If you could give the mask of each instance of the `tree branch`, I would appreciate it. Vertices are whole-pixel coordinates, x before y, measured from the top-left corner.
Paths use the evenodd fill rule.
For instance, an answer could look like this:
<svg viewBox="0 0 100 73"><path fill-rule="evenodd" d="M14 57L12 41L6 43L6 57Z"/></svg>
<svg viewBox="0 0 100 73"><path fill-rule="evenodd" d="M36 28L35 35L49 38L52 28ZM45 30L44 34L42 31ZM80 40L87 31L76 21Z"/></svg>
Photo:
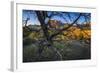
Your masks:
<svg viewBox="0 0 100 73"><path fill-rule="evenodd" d="M69 26L62 29L56 33L51 35L50 38L51 39L58 35L58 34L62 34L60 33L68 29L72 26L74 25L72 24L75 24L81 16L81 12L79 15Z"/></svg>

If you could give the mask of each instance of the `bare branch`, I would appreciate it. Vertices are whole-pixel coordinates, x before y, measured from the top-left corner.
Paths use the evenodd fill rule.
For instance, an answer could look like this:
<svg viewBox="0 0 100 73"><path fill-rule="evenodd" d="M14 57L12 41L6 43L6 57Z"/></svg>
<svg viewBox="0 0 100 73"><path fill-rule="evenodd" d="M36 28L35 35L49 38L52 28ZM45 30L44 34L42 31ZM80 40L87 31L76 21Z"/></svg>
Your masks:
<svg viewBox="0 0 100 73"><path fill-rule="evenodd" d="M68 29L72 26L74 25L72 24L75 24L81 16L81 12L78 17L73 21L74 22L69 25L69 26L62 29L56 33L51 35L50 38L51 39L59 34L60 34L64 31Z"/></svg>

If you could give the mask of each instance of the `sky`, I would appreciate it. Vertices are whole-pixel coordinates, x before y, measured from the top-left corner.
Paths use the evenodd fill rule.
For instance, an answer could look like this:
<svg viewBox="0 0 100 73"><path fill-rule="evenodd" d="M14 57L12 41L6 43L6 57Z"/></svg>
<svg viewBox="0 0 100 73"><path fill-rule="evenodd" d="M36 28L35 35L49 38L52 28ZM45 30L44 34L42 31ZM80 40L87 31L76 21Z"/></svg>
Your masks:
<svg viewBox="0 0 100 73"><path fill-rule="evenodd" d="M31 25L29 24L34 25L35 24L40 25L39 21L38 20L34 11L32 10L23 10L22 21L27 20L25 19L30 18L29 22L28 20L28 25Z"/></svg>
<svg viewBox="0 0 100 73"><path fill-rule="evenodd" d="M52 17L51 20L58 20L58 21L61 21L61 23L72 23L78 16L80 14L79 12L64 12L64 13L62 13L62 16L58 16L58 15ZM30 20L28 21L28 23L27 23L28 25L34 25L35 24L35 25L40 25L40 22L38 21L37 16L34 10L23 10L23 12L22 12L22 20L24 25L24 22L27 18L30 18ZM85 18L82 15L78 21L79 24L82 24L85 21ZM86 15L90 15L90 17L88 18L87 21L91 21L91 13L82 13ZM49 16L53 12L57 13L56 11L48 11L47 13L48 13ZM71 18L70 20L68 16L66 13L69 13ZM61 12L58 12L58 13L61 13ZM62 17L62 16L64 16Z"/></svg>

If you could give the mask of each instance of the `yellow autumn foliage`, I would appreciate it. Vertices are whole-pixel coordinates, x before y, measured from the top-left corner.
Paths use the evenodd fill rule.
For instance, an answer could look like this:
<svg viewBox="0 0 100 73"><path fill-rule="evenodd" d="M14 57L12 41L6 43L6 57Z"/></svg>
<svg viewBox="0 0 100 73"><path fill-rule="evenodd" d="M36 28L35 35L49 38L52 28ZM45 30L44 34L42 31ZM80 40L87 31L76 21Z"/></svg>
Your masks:
<svg viewBox="0 0 100 73"><path fill-rule="evenodd" d="M82 39L80 38L86 39L90 39L91 37L91 30L87 29L89 30L86 29L82 30L78 28L71 28L68 30L63 32L63 35L60 35L59 39L64 40L77 39Z"/></svg>
<svg viewBox="0 0 100 73"><path fill-rule="evenodd" d="M89 29L84 29L82 30L76 27L72 27L68 29L64 31L63 31L61 35L58 35L54 38L57 40L75 40L86 39L86 40L91 38L91 30ZM43 32L30 32L25 28L23 29L24 33L23 34L31 39L36 40L37 40L42 37L43 37L43 33L42 35ZM48 31L50 35L51 35L57 32L58 31L50 30Z"/></svg>
<svg viewBox="0 0 100 73"><path fill-rule="evenodd" d="M27 36L31 39L38 40L39 36L40 37L39 33L33 32L29 34L31 35Z"/></svg>

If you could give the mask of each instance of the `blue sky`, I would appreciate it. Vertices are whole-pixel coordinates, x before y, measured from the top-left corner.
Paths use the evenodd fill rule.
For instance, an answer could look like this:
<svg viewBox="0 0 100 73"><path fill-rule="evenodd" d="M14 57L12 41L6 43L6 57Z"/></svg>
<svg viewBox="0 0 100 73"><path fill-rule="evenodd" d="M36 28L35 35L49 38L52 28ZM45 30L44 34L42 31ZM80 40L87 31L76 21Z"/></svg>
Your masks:
<svg viewBox="0 0 100 73"><path fill-rule="evenodd" d="M23 12L22 19L23 21L26 20L27 18L30 18L30 20L28 21L28 25L32 24L31 25L34 25L34 24L40 25L40 24L37 18L36 13L34 12L34 10L23 10L22 14ZM68 15L62 13L63 17L57 15L52 17L51 19L53 20L58 20L58 21L61 21L62 23L72 23L77 17L79 15L79 12L66 12L66 13L69 13L71 18L73 18L71 20L68 18ZM80 18L78 22L80 24L83 23L85 21L84 17L82 16ZM50 13L52 13L52 11L48 11L48 15L50 15ZM91 14L90 13L83 13L83 14L87 14L91 16ZM88 21L91 21L91 18L88 18ZM66 22L66 20L68 21ZM54 11L53 11L54 12ZM60 12L61 13L61 12Z"/></svg>
<svg viewBox="0 0 100 73"><path fill-rule="evenodd" d="M34 25L35 24L39 25L40 24L36 16L36 15L33 10L23 10L22 20L27 20L25 19L30 18L29 22L28 20L28 26L30 24Z"/></svg>

